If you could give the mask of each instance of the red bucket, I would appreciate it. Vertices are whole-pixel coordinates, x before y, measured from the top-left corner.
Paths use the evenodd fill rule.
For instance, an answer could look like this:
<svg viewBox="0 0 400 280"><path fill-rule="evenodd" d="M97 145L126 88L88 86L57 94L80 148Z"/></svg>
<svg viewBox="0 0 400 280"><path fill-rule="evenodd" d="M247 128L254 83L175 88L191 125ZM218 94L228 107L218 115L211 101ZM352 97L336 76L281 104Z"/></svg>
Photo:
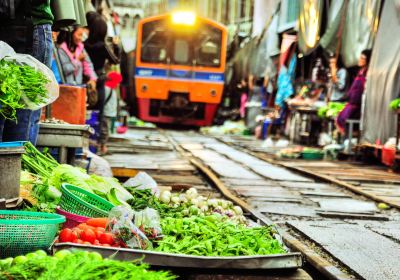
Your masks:
<svg viewBox="0 0 400 280"><path fill-rule="evenodd" d="M396 149L391 147L383 147L382 150L382 163L388 166L392 166L394 162L396 153Z"/></svg>
<svg viewBox="0 0 400 280"><path fill-rule="evenodd" d="M63 224L63 228L73 228L80 224L81 223L85 223L91 217L82 216L67 212L63 210L59 207L57 207L56 210L57 213L61 215L65 216L66 220L67 221Z"/></svg>

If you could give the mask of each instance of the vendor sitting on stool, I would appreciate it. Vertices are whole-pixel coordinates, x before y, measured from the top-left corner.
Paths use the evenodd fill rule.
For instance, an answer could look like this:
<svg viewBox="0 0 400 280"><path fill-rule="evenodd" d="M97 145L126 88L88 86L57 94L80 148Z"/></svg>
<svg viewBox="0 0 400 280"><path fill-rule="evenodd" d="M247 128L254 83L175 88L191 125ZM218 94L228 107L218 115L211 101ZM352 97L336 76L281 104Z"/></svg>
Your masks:
<svg viewBox="0 0 400 280"><path fill-rule="evenodd" d="M339 114L336 121L337 127L340 133L345 134L346 122L349 119L360 119L361 115L361 110L362 96L364 91L366 80L367 73L371 55L371 50L364 50L361 54L358 63L360 69L357 76L354 80L348 92L348 96L349 100L345 107Z"/></svg>

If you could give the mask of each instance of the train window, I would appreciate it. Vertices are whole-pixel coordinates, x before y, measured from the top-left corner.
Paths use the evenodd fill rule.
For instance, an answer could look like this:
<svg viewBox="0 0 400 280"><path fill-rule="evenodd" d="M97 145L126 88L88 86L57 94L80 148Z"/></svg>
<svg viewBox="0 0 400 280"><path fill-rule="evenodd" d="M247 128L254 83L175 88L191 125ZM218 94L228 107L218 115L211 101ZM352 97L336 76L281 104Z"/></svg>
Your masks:
<svg viewBox="0 0 400 280"><path fill-rule="evenodd" d="M197 65L202 66L215 67L219 67L221 63L221 49L222 33L219 29L206 25L202 29L199 35L197 42L198 42L196 50L196 61Z"/></svg>
<svg viewBox="0 0 400 280"><path fill-rule="evenodd" d="M188 64L189 62L189 45L187 41L185 40L180 39L176 39L174 43L174 63L179 64Z"/></svg>
<svg viewBox="0 0 400 280"><path fill-rule="evenodd" d="M165 30L163 21L154 21L156 22L151 22L143 24L142 35L141 57L141 61L151 63L165 63L167 56L167 50L166 46L167 36Z"/></svg>

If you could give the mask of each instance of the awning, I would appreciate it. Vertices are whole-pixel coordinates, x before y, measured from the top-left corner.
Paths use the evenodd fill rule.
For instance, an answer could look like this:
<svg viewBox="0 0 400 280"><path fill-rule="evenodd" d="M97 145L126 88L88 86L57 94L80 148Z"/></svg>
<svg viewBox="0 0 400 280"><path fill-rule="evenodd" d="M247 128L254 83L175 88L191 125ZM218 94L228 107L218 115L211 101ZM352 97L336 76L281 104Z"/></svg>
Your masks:
<svg viewBox="0 0 400 280"><path fill-rule="evenodd" d="M327 29L321 40L321 46L331 52L336 52L336 49L340 46L340 53L346 67L356 66L360 54L362 50L372 48L378 25L379 14L382 1L380 0L336 0L331 3L329 10L329 16ZM344 22L342 27L341 23L342 19Z"/></svg>
<svg viewBox="0 0 400 280"><path fill-rule="evenodd" d="M328 13L327 28L324 34L320 40L320 45L327 51L331 53L335 53L337 49L339 41L338 34L339 36L341 25L341 19L345 10L345 0L336 0L331 2Z"/></svg>
<svg viewBox="0 0 400 280"><path fill-rule="evenodd" d="M368 74L366 87L365 106L363 116L363 140L374 143L378 140L385 144L387 139L396 135L396 120L395 115L389 108L389 103L400 95L400 36L397 34L400 29L400 0L386 0L383 9L380 21L379 29L377 33L374 46Z"/></svg>
<svg viewBox="0 0 400 280"><path fill-rule="evenodd" d="M298 32L299 40L299 47L301 52L305 55L307 55L313 51L317 47L319 39L320 34L320 30L322 18L323 6L324 1L320 0L300 0L299 30Z"/></svg>

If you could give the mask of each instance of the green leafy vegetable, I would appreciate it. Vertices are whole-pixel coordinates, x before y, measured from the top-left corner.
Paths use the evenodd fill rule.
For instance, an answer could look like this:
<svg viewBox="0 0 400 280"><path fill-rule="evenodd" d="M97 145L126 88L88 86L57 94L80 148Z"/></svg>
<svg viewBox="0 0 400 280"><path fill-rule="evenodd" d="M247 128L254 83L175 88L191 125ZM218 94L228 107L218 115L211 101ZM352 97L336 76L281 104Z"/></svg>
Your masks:
<svg viewBox="0 0 400 280"><path fill-rule="evenodd" d="M317 113L320 118L334 118L343 110L346 105L345 103L333 102L329 102L327 105L320 108Z"/></svg>
<svg viewBox="0 0 400 280"><path fill-rule="evenodd" d="M251 255L263 255L284 253L285 251L281 244L273 236L273 229L269 227L248 227L244 225L235 223L226 218L216 214L211 216L199 217L177 218L167 217L161 220L162 231L165 236L162 240L157 241L158 246L155 251L205 256L228 256Z"/></svg>
<svg viewBox="0 0 400 280"><path fill-rule="evenodd" d="M396 98L398 99L395 99L391 101L389 107L391 108L389 109L396 110L400 107L400 98Z"/></svg>
<svg viewBox="0 0 400 280"><path fill-rule="evenodd" d="M8 280L12 279L17 280L27 279L50 280L73 280L77 279L84 280L99 280L108 279L123 280L127 279L148 280L172 280L176 278L168 272L160 271L153 271L149 270L147 265L143 264L107 259L103 259L100 254L93 252L71 252L64 250L56 253L54 257L48 256L43 256L36 253L31 253L26 256L18 257L13 260L9 260L2 262L5 264L0 263L0 280Z"/></svg>
<svg viewBox="0 0 400 280"><path fill-rule="evenodd" d="M48 93L46 89L46 85L49 81L44 74L27 65L20 65L13 61L9 61L4 59L0 59L0 114L7 119L16 119L16 110L19 109L25 108L26 101L24 98L29 100L32 103L38 105L45 103L48 96Z"/></svg>

